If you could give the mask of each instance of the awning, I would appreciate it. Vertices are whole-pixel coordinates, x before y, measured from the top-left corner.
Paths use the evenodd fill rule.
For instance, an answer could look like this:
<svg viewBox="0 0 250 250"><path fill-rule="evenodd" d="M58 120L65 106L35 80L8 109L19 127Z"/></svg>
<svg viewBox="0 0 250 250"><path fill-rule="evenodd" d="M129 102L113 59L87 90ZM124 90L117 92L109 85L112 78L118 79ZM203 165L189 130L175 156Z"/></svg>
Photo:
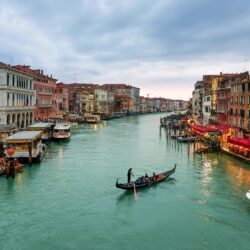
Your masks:
<svg viewBox="0 0 250 250"><path fill-rule="evenodd" d="M228 140L228 144L229 143L240 146L250 149L250 140L241 138L229 138Z"/></svg>

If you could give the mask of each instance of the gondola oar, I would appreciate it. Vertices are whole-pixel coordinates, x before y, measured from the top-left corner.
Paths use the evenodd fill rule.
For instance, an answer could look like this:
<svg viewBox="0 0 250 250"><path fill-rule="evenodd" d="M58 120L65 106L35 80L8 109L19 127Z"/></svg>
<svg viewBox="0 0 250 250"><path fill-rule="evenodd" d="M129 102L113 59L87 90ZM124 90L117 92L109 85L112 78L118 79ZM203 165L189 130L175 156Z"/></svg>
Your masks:
<svg viewBox="0 0 250 250"><path fill-rule="evenodd" d="M133 182L134 192L134 197L136 201L137 199L137 195L136 191L135 182Z"/></svg>

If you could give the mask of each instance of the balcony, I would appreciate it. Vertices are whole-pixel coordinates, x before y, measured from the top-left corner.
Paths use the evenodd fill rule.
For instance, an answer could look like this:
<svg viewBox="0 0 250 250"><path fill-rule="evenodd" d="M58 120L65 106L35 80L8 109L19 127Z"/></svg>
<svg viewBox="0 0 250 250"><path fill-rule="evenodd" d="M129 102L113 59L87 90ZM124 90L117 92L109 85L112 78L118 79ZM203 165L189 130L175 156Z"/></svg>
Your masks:
<svg viewBox="0 0 250 250"><path fill-rule="evenodd" d="M37 106L40 108L47 108L52 107L52 104L38 104Z"/></svg>
<svg viewBox="0 0 250 250"><path fill-rule="evenodd" d="M44 95L51 96L54 94L50 92L36 92L40 95Z"/></svg>
<svg viewBox="0 0 250 250"><path fill-rule="evenodd" d="M26 111L34 110L35 107L33 106L13 106L9 107L3 106L1 107L0 105L0 111L22 111L26 110L24 111L28 110Z"/></svg>

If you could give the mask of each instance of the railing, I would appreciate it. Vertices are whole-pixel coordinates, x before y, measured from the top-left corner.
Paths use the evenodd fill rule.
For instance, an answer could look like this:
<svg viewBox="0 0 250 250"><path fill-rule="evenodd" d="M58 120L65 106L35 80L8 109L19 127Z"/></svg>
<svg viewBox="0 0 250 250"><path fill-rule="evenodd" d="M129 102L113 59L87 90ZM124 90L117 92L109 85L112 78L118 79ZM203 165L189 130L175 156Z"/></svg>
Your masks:
<svg viewBox="0 0 250 250"><path fill-rule="evenodd" d="M52 96L54 94L50 92L38 92L39 95L48 95Z"/></svg>
<svg viewBox="0 0 250 250"><path fill-rule="evenodd" d="M36 107L32 106L22 106L24 105L21 106L7 107L6 106L2 107L0 105L0 111L13 111L22 110L23 112L24 108L26 110L32 110Z"/></svg>
<svg viewBox="0 0 250 250"><path fill-rule="evenodd" d="M51 104L39 104L36 106L41 107L51 107L53 105Z"/></svg>

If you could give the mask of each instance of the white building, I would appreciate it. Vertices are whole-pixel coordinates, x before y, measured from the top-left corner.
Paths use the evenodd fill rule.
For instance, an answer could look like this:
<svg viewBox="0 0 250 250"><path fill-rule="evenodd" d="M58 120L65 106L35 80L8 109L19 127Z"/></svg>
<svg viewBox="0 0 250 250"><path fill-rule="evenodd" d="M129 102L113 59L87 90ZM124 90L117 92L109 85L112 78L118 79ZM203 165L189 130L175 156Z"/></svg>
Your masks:
<svg viewBox="0 0 250 250"><path fill-rule="evenodd" d="M30 74L20 71L9 65L0 62L0 124L9 125L15 125L20 128L25 128L29 125L33 123L34 116L33 112L35 108L35 101L34 80L34 76Z"/></svg>
<svg viewBox="0 0 250 250"><path fill-rule="evenodd" d="M205 125L209 124L209 119L211 115L211 93L206 93L208 94L204 94L203 98L202 107L202 117L203 119L202 118L203 125Z"/></svg>
<svg viewBox="0 0 250 250"><path fill-rule="evenodd" d="M100 113L108 113L108 91L106 90L104 90L100 88L94 90L95 98L95 112Z"/></svg>

